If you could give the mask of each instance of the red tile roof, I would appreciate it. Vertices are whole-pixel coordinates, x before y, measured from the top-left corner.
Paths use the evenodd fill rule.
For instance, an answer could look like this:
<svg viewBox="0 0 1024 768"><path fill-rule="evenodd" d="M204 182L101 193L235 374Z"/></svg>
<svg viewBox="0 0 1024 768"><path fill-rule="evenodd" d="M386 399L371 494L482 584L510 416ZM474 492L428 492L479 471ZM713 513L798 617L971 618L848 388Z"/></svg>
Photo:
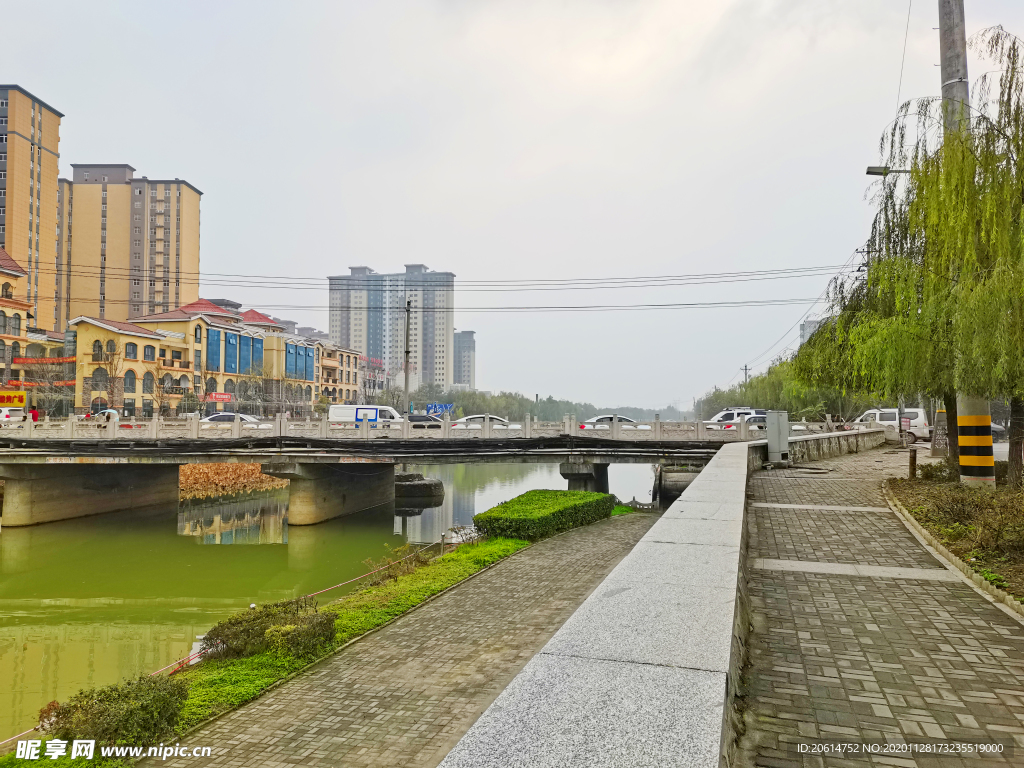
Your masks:
<svg viewBox="0 0 1024 768"><path fill-rule="evenodd" d="M251 309L244 312L241 316L244 322L249 323L265 325L271 325L278 326L278 324L270 317L253 309Z"/></svg>
<svg viewBox="0 0 1024 768"><path fill-rule="evenodd" d="M0 246L0 270L20 276L26 276L27 272Z"/></svg>
<svg viewBox="0 0 1024 768"><path fill-rule="evenodd" d="M215 304L208 300L200 298L196 301L180 307L180 311L196 314L200 313L205 314L214 314L227 315L233 317L238 317L237 313Z"/></svg>

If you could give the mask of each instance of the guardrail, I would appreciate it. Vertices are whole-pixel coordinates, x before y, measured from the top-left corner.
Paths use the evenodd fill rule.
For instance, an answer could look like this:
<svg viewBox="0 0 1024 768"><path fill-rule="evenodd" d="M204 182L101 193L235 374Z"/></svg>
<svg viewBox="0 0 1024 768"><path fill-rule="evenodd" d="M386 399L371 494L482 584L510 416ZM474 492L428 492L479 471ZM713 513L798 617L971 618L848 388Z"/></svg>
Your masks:
<svg viewBox="0 0 1024 768"><path fill-rule="evenodd" d="M494 439L550 437L572 434L599 439L640 441L694 441L739 442L759 439L762 433L744 423L666 422L658 420L647 422L615 422L595 425L579 423L570 415L559 422L545 422L529 419L507 425L497 420L460 425L447 419L433 424L418 422L386 422L332 423L326 416L319 418L289 419L281 415L257 423L239 420L223 422L203 422L197 417L176 418L160 417L111 421L75 418L0 422L0 433L17 430L19 437L46 439L235 439L247 436L257 437L276 436L365 440L370 439ZM822 433L829 429L825 423L800 422L791 424L792 437Z"/></svg>

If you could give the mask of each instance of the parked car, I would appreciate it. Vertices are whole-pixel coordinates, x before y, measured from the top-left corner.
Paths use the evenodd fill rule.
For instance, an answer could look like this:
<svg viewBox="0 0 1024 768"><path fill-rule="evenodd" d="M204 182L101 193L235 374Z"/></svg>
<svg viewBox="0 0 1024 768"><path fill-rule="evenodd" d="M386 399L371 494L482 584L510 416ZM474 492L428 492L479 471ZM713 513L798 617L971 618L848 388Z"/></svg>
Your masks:
<svg viewBox="0 0 1024 768"><path fill-rule="evenodd" d="M328 412L328 420L330 424L339 425L347 424L354 425L368 422L372 428L387 427L392 423L401 423L404 419L395 409L388 406L358 405L331 405Z"/></svg>
<svg viewBox="0 0 1024 768"><path fill-rule="evenodd" d="M731 422L740 422L745 416L762 416L766 415L766 409L757 409L745 406L732 407L727 408L714 415L706 424L707 429L713 430L735 428L736 424Z"/></svg>
<svg viewBox="0 0 1024 768"><path fill-rule="evenodd" d="M611 428L611 423L615 417L612 415L604 415L591 418L579 424L580 429L606 430ZM633 420L623 416L617 416L620 425L620 429L627 430L650 430L652 426L644 424L638 424Z"/></svg>
<svg viewBox="0 0 1024 768"><path fill-rule="evenodd" d="M909 440L912 444L918 439L930 439L933 428L928 425L926 412L922 409L914 408L903 409L902 418L910 418ZM899 408L881 408L879 409L870 409L855 420L854 424L866 424L873 419L882 427L892 427L898 431L900 426L899 421L900 417Z"/></svg>
<svg viewBox="0 0 1024 768"><path fill-rule="evenodd" d="M767 419L766 415L758 415L748 415L741 418L748 424L748 428L752 431L757 430L766 430L766 423ZM733 425L727 425L726 429L729 428Z"/></svg>
<svg viewBox="0 0 1024 768"><path fill-rule="evenodd" d="M211 415L200 420L201 429L215 429L219 428L230 429L235 420L236 413L226 412L222 412ZM244 428L269 429L273 429L272 423L262 422L257 418L253 416L245 414L238 414Z"/></svg>
<svg viewBox="0 0 1024 768"><path fill-rule="evenodd" d="M20 407L0 407L0 424L4 424L15 421L20 422L25 414L24 408Z"/></svg>
<svg viewBox="0 0 1024 768"><path fill-rule="evenodd" d="M409 414L408 419L413 429L441 429L442 425L442 420L433 415L416 414Z"/></svg>
<svg viewBox="0 0 1024 768"><path fill-rule="evenodd" d="M492 415L472 415L456 420L452 425L452 429L471 429L473 430L482 429L485 418L489 418L492 429L496 430L515 429L522 429L522 424L509 423L509 421L501 417Z"/></svg>

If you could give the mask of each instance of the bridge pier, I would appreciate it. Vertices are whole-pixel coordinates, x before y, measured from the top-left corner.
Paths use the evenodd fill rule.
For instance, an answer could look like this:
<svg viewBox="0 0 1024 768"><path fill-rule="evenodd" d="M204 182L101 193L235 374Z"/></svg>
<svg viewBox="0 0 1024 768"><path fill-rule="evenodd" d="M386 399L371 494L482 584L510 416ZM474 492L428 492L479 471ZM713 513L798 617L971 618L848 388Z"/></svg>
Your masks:
<svg viewBox="0 0 1024 768"><path fill-rule="evenodd" d="M165 504L177 505L179 493L178 464L112 464L78 463L72 464L0 464L0 476L5 482L0 527L8 528L82 517L109 512Z"/></svg>
<svg viewBox="0 0 1024 768"><path fill-rule="evenodd" d="M263 474L289 479L289 499L288 526L311 525L395 501L395 479L394 464L386 463L358 464L354 463L336 464L305 464L294 462L262 463Z"/></svg>
<svg viewBox="0 0 1024 768"><path fill-rule="evenodd" d="M574 490L609 493L608 471L608 463L588 463L564 462L559 464L559 470L562 477L568 480L568 490Z"/></svg>

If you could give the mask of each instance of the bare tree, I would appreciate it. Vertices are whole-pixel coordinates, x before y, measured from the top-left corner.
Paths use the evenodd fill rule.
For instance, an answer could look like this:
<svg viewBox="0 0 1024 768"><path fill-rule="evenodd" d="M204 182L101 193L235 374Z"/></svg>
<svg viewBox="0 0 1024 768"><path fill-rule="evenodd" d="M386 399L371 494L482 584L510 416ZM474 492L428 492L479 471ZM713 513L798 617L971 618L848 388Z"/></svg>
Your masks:
<svg viewBox="0 0 1024 768"><path fill-rule="evenodd" d="M83 369L84 392L99 391L106 392L108 407L116 407L117 401L121 399L123 383L122 379L125 361L123 346L115 338L104 341L97 340L94 344L90 355L79 364ZM82 404L88 408L92 403Z"/></svg>

